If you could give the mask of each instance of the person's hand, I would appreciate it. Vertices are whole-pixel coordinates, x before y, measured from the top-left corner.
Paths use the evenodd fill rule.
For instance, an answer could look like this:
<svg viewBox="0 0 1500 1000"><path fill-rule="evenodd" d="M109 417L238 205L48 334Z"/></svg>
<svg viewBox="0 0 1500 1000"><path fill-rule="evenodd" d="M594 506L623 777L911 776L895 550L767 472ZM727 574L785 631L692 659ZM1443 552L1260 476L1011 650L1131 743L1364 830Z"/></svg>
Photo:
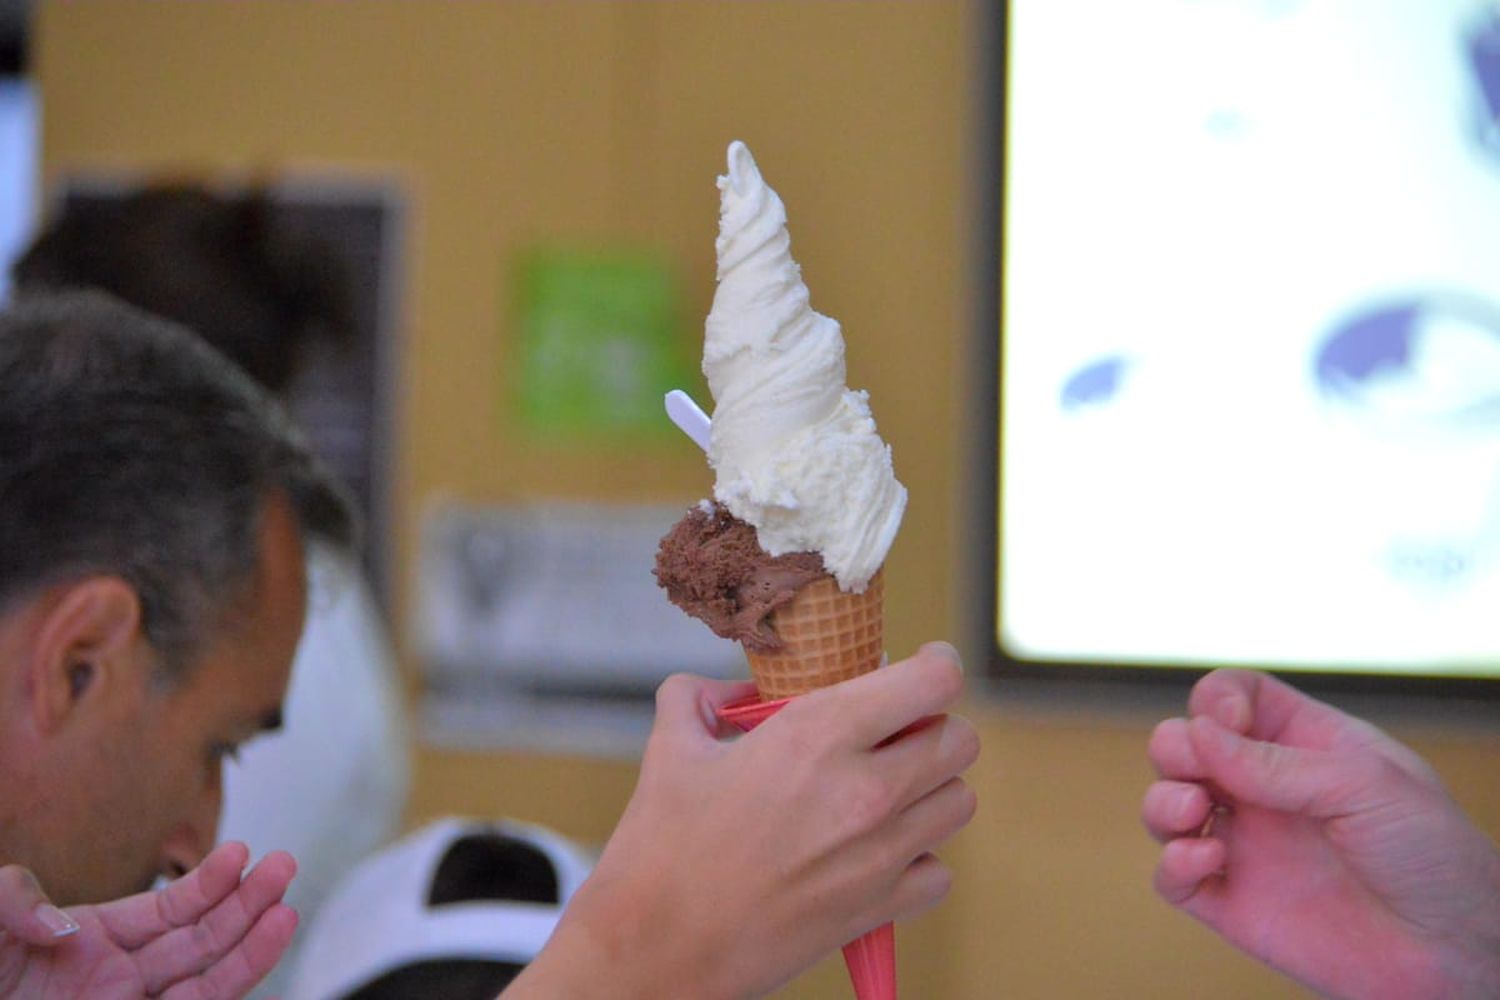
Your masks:
<svg viewBox="0 0 1500 1000"><path fill-rule="evenodd" d="M249 853L243 844L228 843L215 848L195 870L161 889L102 904L71 907L66 913L52 905L28 870L14 865L0 868L0 996L66 1000L132 1000L146 996L177 1000L226 1000L243 996L270 971L288 947L297 923L296 913L280 901L296 870L292 857L280 851L267 856L241 881Z"/></svg>
<svg viewBox="0 0 1500 1000"><path fill-rule="evenodd" d="M955 651L945 644L930 644L911 659L799 698L750 733L726 743L714 708L754 692L751 686L675 676L659 689L657 719L634 796L591 877L575 896L549 946L505 995L509 997L741 997L767 993L826 954L883 923L928 909L947 893L951 875L930 852L963 827L975 813L975 794L958 776L978 758L979 737L966 720L941 714L962 692L962 673Z"/></svg>
<svg viewBox="0 0 1500 1000"><path fill-rule="evenodd" d="M1189 719L1168 719L1151 736L1149 755L1160 777L1146 792L1141 813L1148 830L1164 844L1155 878L1157 892L1246 952L1325 995L1352 998L1500 997L1500 856L1493 842L1469 822L1422 758L1375 727L1312 699L1264 674L1224 670L1205 676L1189 696Z"/></svg>

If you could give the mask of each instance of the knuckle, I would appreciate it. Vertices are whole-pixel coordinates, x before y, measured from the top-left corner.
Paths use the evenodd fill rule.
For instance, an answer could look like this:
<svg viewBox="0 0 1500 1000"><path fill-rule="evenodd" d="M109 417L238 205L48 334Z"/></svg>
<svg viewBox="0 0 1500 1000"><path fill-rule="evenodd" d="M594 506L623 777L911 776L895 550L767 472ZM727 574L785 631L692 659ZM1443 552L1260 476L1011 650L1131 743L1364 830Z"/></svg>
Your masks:
<svg viewBox="0 0 1500 1000"><path fill-rule="evenodd" d="M0 868L0 892L7 896L36 894L40 892L40 886L33 873L28 869L20 865L11 864Z"/></svg>
<svg viewBox="0 0 1500 1000"><path fill-rule="evenodd" d="M1198 679L1191 688L1190 695L1195 695L1211 689L1216 685L1222 683L1228 674L1227 668L1220 668L1211 671Z"/></svg>
<svg viewBox="0 0 1500 1000"><path fill-rule="evenodd" d="M954 779L940 791L933 801L931 809L913 832L917 848L927 851L934 850L967 826L977 813L978 797L974 789L960 779Z"/></svg>
<svg viewBox="0 0 1500 1000"><path fill-rule="evenodd" d="M1241 686L1247 683L1251 675L1249 671L1237 668L1222 667L1211 671L1196 682L1191 690L1190 697L1210 694L1217 690L1222 690Z"/></svg>
<svg viewBox="0 0 1500 1000"><path fill-rule="evenodd" d="M1139 820L1147 832L1155 836L1163 832L1162 824L1157 819L1152 798L1148 790L1148 794L1144 797L1139 810Z"/></svg>
<svg viewBox="0 0 1500 1000"><path fill-rule="evenodd" d="M1398 788L1412 782L1410 773L1394 761L1382 756L1377 756L1372 759L1367 759L1356 765L1356 776L1361 779L1358 783L1369 789L1383 789Z"/></svg>
<svg viewBox="0 0 1500 1000"><path fill-rule="evenodd" d="M1160 720L1154 727L1150 738L1153 745L1160 745L1183 739L1186 735L1186 720L1180 716Z"/></svg>
<svg viewBox="0 0 1500 1000"><path fill-rule="evenodd" d="M186 921L186 917L183 911L183 904L178 902L174 893L164 889L154 893L153 897L158 918L168 927L181 927Z"/></svg>
<svg viewBox="0 0 1500 1000"><path fill-rule="evenodd" d="M210 921L204 921L198 925L201 931L201 939L208 954L216 960L229 953L235 942L236 927L227 925L219 926Z"/></svg>
<svg viewBox="0 0 1500 1000"><path fill-rule="evenodd" d="M1185 741L1186 735L1184 720L1176 717L1160 721L1154 728L1148 740L1148 755L1154 762L1161 763L1175 755Z"/></svg>
<svg viewBox="0 0 1500 1000"><path fill-rule="evenodd" d="M1167 825L1164 821L1166 790L1170 787L1160 781L1149 786L1143 798L1140 811L1143 823L1152 831L1164 829Z"/></svg>
<svg viewBox="0 0 1500 1000"><path fill-rule="evenodd" d="M675 701L687 695L694 684L693 678L684 673L676 673L667 677L656 689L655 700L658 709Z"/></svg>
<svg viewBox="0 0 1500 1000"><path fill-rule="evenodd" d="M192 951L198 955L209 956L216 954L216 936L206 922L198 922L188 927L188 932Z"/></svg>
<svg viewBox="0 0 1500 1000"><path fill-rule="evenodd" d="M959 771L965 770L978 761L982 750L982 741L976 728L967 720L960 717L951 717L948 724L952 728Z"/></svg>
<svg viewBox="0 0 1500 1000"><path fill-rule="evenodd" d="M1210 808L1207 792L1201 785L1189 785L1184 787L1168 788L1162 792L1164 814L1169 815L1178 828L1185 829L1201 826Z"/></svg>
<svg viewBox="0 0 1500 1000"><path fill-rule="evenodd" d="M1175 905L1179 900L1181 892L1166 871L1165 860L1158 863L1153 875L1153 889L1159 897L1170 904Z"/></svg>
<svg viewBox="0 0 1500 1000"><path fill-rule="evenodd" d="M928 658L932 664L931 671L931 688L940 704L947 705L957 700L963 692L964 676L960 665L950 657L933 655Z"/></svg>
<svg viewBox="0 0 1500 1000"><path fill-rule="evenodd" d="M929 854L919 866L921 891L918 899L920 908L925 909L934 906L943 900L951 891L953 884L953 875L951 870L939 860Z"/></svg>
<svg viewBox="0 0 1500 1000"><path fill-rule="evenodd" d="M959 781L955 809L957 822L954 829L960 829L967 825L977 815L978 805L978 794L967 782Z"/></svg>
<svg viewBox="0 0 1500 1000"><path fill-rule="evenodd" d="M952 870L945 864L935 858L930 865L934 886L934 901L940 900L947 895L953 886L954 878Z"/></svg>

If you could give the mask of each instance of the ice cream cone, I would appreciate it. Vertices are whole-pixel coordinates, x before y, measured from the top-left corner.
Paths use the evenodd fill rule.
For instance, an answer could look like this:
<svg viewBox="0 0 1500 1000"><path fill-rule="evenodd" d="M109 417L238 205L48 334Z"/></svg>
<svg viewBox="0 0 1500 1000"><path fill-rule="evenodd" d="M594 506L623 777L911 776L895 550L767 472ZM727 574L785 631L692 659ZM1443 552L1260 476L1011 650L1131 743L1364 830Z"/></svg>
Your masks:
<svg viewBox="0 0 1500 1000"><path fill-rule="evenodd" d="M833 577L823 577L800 589L791 603L772 614L769 622L785 645L773 654L745 650L752 676L762 700L791 697L867 673L879 667L883 656L883 569L877 571L862 594L842 592Z"/></svg>

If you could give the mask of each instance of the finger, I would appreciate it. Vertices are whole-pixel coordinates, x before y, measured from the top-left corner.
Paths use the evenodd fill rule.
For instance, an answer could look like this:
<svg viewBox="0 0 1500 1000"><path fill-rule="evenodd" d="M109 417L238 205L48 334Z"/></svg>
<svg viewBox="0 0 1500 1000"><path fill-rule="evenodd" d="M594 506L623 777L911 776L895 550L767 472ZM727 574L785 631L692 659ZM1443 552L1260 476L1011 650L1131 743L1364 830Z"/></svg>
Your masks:
<svg viewBox="0 0 1500 1000"><path fill-rule="evenodd" d="M76 921L50 902L33 874L27 869L18 865L0 866L0 929L29 944L43 947L52 945L78 931L79 927Z"/></svg>
<svg viewBox="0 0 1500 1000"><path fill-rule="evenodd" d="M1185 907L1199 894L1207 880L1217 878L1224 868L1227 855L1225 843L1217 838L1184 838L1171 841L1164 846L1154 877L1154 889L1163 899L1174 906Z"/></svg>
<svg viewBox="0 0 1500 1000"><path fill-rule="evenodd" d="M945 642L927 643L911 658L797 698L778 718L783 726L803 717L808 727L828 730L840 744L868 750L926 716L940 715L960 697L963 687L963 671L956 649Z"/></svg>
<svg viewBox="0 0 1500 1000"><path fill-rule="evenodd" d="M977 798L973 790L962 779L954 778L896 816L885 830L879 832L876 837L886 842L884 847L895 864L904 867L917 857L936 850L966 826L974 817L977 807Z"/></svg>
<svg viewBox="0 0 1500 1000"><path fill-rule="evenodd" d="M967 769L977 761L980 751L980 739L972 724L959 716L945 716L912 730L875 750L871 758L881 776L894 787L893 805L896 811L903 810Z"/></svg>
<svg viewBox="0 0 1500 1000"><path fill-rule="evenodd" d="M1156 726L1148 742L1148 756L1160 777L1168 780L1191 781L1206 778L1206 771L1200 762L1188 733L1188 719L1172 718L1163 721Z"/></svg>
<svg viewBox="0 0 1500 1000"><path fill-rule="evenodd" d="M658 688L656 694L656 713L652 738L701 740L716 739L723 734L723 727L717 715L718 708L735 700L755 695L755 686L747 682L716 681L687 674L677 674L667 678Z"/></svg>
<svg viewBox="0 0 1500 1000"><path fill-rule="evenodd" d="M895 920L909 919L933 908L947 896L952 886L952 872L932 854L924 854L916 859L904 870L881 912L870 924L876 926Z"/></svg>
<svg viewBox="0 0 1500 1000"><path fill-rule="evenodd" d="M264 912L245 936L227 955L199 975L180 982L161 994L162 1000L227 1000L244 996L270 972L285 953L291 942L298 922L297 914L292 908L283 904L277 904Z"/></svg>
<svg viewBox="0 0 1500 1000"><path fill-rule="evenodd" d="M1195 783L1172 781L1159 781L1149 786L1143 799L1141 814L1143 823L1151 835L1159 841L1166 842L1203 828L1213 805L1207 790Z"/></svg>
<svg viewBox="0 0 1500 1000"><path fill-rule="evenodd" d="M1195 685L1189 699L1190 716L1209 715L1226 728L1254 739L1325 750L1351 720L1340 711L1310 697L1274 677L1257 671L1225 669L1210 673Z"/></svg>
<svg viewBox="0 0 1500 1000"><path fill-rule="evenodd" d="M1378 776L1372 768L1381 757L1343 755L1249 739L1231 731L1207 716L1194 719L1188 728L1195 751L1216 785L1237 799L1263 807L1316 818L1332 818L1355 810L1359 801L1369 793Z"/></svg>
<svg viewBox="0 0 1500 1000"><path fill-rule="evenodd" d="M248 848L242 843L228 842L217 847L192 871L158 891L150 891L98 906L96 913L109 936L125 950L134 950L178 927L193 923L214 907L240 884L240 876L248 860Z"/></svg>
<svg viewBox="0 0 1500 1000"><path fill-rule="evenodd" d="M1243 734L1248 732L1254 717L1253 706L1260 679L1263 675L1253 671L1238 669L1220 669L1209 673L1194 684L1188 699L1189 716L1210 715L1227 728Z"/></svg>
<svg viewBox="0 0 1500 1000"><path fill-rule="evenodd" d="M296 871L295 861L286 852L274 852L266 856L227 897L195 923L175 929L143 947L137 954L137 967L150 992L156 993L179 981L202 972L221 960L244 941L261 916L281 900Z"/></svg>

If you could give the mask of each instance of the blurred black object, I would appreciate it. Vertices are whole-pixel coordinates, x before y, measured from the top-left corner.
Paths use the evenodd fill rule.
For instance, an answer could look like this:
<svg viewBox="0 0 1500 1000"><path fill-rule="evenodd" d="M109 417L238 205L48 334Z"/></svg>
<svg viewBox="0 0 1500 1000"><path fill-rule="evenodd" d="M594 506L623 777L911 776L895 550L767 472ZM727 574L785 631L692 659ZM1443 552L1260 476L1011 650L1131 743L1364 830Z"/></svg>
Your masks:
<svg viewBox="0 0 1500 1000"><path fill-rule="evenodd" d="M30 0L0 0L0 77L20 76L26 69L26 46L32 6Z"/></svg>
<svg viewBox="0 0 1500 1000"><path fill-rule="evenodd" d="M292 233L275 221L270 200L258 191L228 198L191 183L145 187L122 198L69 199L13 268L17 288L39 290L90 287L104 289L129 303L192 328L276 395L285 395L312 345L319 340L345 344L353 339L353 305L348 274L336 252L313 236Z"/></svg>
<svg viewBox="0 0 1500 1000"><path fill-rule="evenodd" d="M474 833L456 840L445 853L434 874L425 905L432 910L469 903L515 903L558 907L562 903L558 873L548 855L530 842L495 831ZM488 1000L504 990L525 966L522 962L452 956L406 964L389 971L346 996L343 1000L405 1000L414 996L436 1000Z"/></svg>

